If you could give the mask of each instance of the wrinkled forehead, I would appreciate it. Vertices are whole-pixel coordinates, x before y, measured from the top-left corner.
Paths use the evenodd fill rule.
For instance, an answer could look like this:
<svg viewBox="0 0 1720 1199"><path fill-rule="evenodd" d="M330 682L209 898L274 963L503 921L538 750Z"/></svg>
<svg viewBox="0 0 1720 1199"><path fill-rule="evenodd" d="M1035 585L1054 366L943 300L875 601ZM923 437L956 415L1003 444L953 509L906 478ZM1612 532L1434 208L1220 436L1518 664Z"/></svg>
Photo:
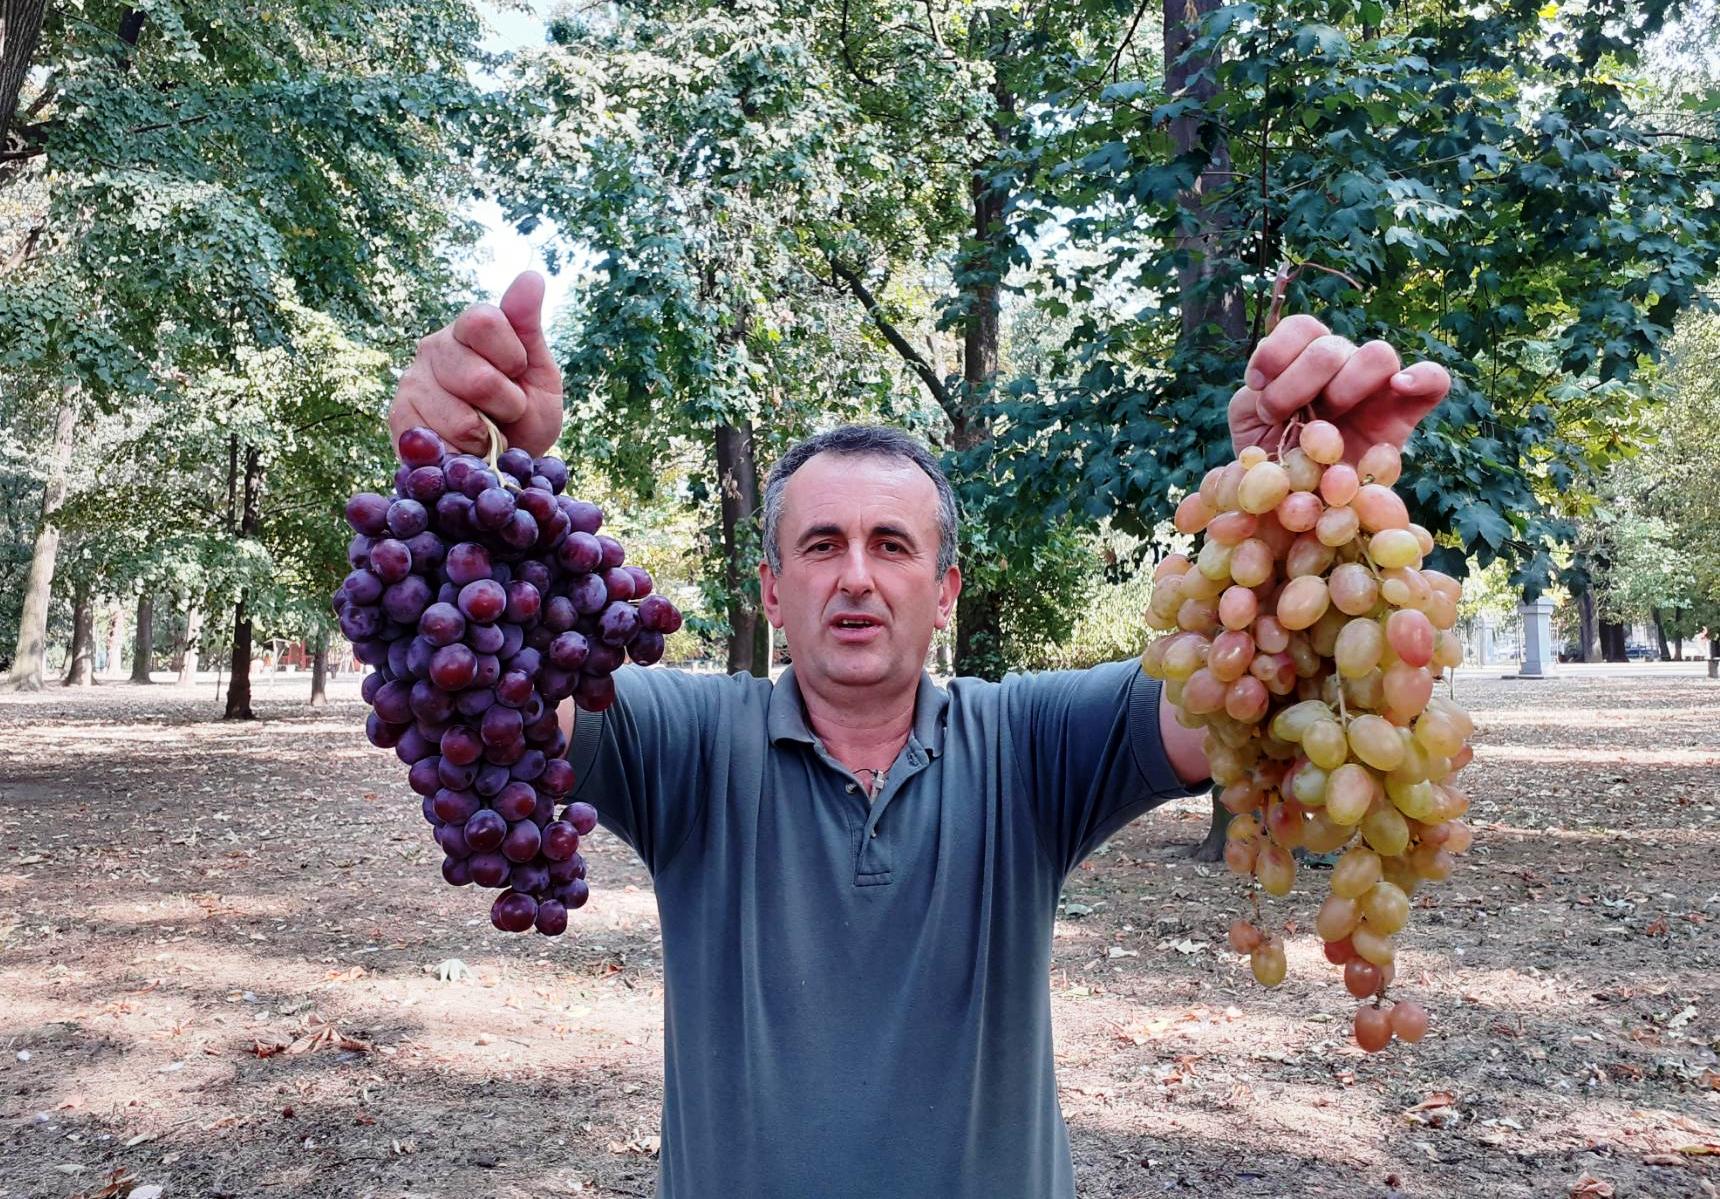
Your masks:
<svg viewBox="0 0 1720 1199"><path fill-rule="evenodd" d="M931 478L912 461L875 455L842 455L825 452L812 456L788 479L783 492L782 525L785 545L793 543L805 530L833 525L847 533L864 533L883 525L909 533L928 546L935 546L938 535L938 491Z"/></svg>

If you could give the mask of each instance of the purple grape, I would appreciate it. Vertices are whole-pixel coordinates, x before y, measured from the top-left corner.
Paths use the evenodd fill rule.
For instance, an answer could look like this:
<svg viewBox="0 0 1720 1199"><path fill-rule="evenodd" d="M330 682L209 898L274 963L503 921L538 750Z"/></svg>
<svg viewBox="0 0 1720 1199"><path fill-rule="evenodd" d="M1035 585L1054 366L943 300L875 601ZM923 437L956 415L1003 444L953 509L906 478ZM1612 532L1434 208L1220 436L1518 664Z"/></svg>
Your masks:
<svg viewBox="0 0 1720 1199"><path fill-rule="evenodd" d="M556 550L556 560L564 570L576 573L589 573L597 570L601 567L603 553L601 544L594 535L581 531L574 531L569 533Z"/></svg>
<svg viewBox="0 0 1720 1199"><path fill-rule="evenodd" d="M505 857L498 852L475 852L467 861L472 881L480 886L499 889L507 884L510 872L510 864ZM475 849L469 826L466 833L468 843Z"/></svg>
<svg viewBox="0 0 1720 1199"><path fill-rule="evenodd" d="M597 614L609 601L610 596L603 578L597 575L587 574L578 577L578 581L568 589L568 597L576 610L581 616Z"/></svg>
<svg viewBox="0 0 1720 1199"><path fill-rule="evenodd" d="M494 798L511 780L510 768L487 762L479 766L476 779L472 786L479 795L487 799Z"/></svg>
<svg viewBox="0 0 1720 1199"><path fill-rule="evenodd" d="M568 631L561 634L552 641L548 653L550 661L561 670L571 671L579 669L588 657L589 647L585 637L577 632Z"/></svg>
<svg viewBox="0 0 1720 1199"><path fill-rule="evenodd" d="M548 891L551 885L547 867L537 862L515 864L510 871L509 884L513 889L535 896Z"/></svg>
<svg viewBox="0 0 1720 1199"><path fill-rule="evenodd" d="M539 535L538 525L528 512L516 510L497 533L503 542L514 549L521 550L529 549L537 542Z"/></svg>
<svg viewBox="0 0 1720 1199"><path fill-rule="evenodd" d="M624 601L632 599L634 595L634 578L630 571L619 567L603 570L601 577L606 589L607 598L611 601Z"/></svg>
<svg viewBox="0 0 1720 1199"><path fill-rule="evenodd" d="M368 569L356 569L347 575L341 586L344 591L347 603L363 606L376 604L380 601L384 588L384 583L378 576Z"/></svg>
<svg viewBox="0 0 1720 1199"><path fill-rule="evenodd" d="M471 519L472 501L465 496L454 491L450 491L443 494L435 503L435 525L442 535L449 540L460 540L473 535L476 531Z"/></svg>
<svg viewBox="0 0 1720 1199"><path fill-rule="evenodd" d="M603 523L604 517L602 509L596 505L588 502L576 500L569 500L560 505L569 518L574 530L595 535Z"/></svg>
<svg viewBox="0 0 1720 1199"><path fill-rule="evenodd" d="M582 669L586 675L605 676L610 675L623 663L625 656L621 648L600 641L589 645L587 661Z"/></svg>
<svg viewBox="0 0 1720 1199"><path fill-rule="evenodd" d="M638 613L641 626L650 631L668 634L678 630L681 625L680 613L666 597L655 593L644 598L638 605Z"/></svg>
<svg viewBox="0 0 1720 1199"><path fill-rule="evenodd" d="M453 714L453 698L438 688L429 680L418 680L412 684L409 701L414 716L422 720L445 721Z"/></svg>
<svg viewBox="0 0 1720 1199"><path fill-rule="evenodd" d="M371 538L359 532L349 542L347 553L348 566L354 569L360 569L368 565L368 554L371 543Z"/></svg>
<svg viewBox="0 0 1720 1199"><path fill-rule="evenodd" d="M499 486L492 486L482 491L475 497L473 517L475 523L481 530L498 531L508 524L517 509L512 493Z"/></svg>
<svg viewBox="0 0 1720 1199"><path fill-rule="evenodd" d="M518 653L524 642L525 632L519 626L508 624L502 626L503 640L501 647L494 651L501 660L508 660Z"/></svg>
<svg viewBox="0 0 1720 1199"><path fill-rule="evenodd" d="M638 617L632 606L618 601L607 606L600 615L600 639L609 646L624 646L638 630Z"/></svg>
<svg viewBox="0 0 1720 1199"><path fill-rule="evenodd" d="M434 809L433 797L426 796L421 801L421 813L425 821L435 828L441 827L441 822Z"/></svg>
<svg viewBox="0 0 1720 1199"><path fill-rule="evenodd" d="M383 593L382 610L389 619L401 624L416 625L421 615L430 604L432 596L429 584L420 576L410 575L391 586Z"/></svg>
<svg viewBox="0 0 1720 1199"><path fill-rule="evenodd" d="M548 702L557 702L571 695L575 682L574 674L553 666L542 668L537 685L540 693Z"/></svg>
<svg viewBox="0 0 1720 1199"><path fill-rule="evenodd" d="M521 759L509 768L512 777L522 781L530 782L540 777L546 764L546 758L542 750L528 749Z"/></svg>
<svg viewBox="0 0 1720 1199"><path fill-rule="evenodd" d="M480 688L474 687L462 692L456 699L456 711L464 716L471 717L479 716L496 702L496 692L491 688Z"/></svg>
<svg viewBox="0 0 1720 1199"><path fill-rule="evenodd" d="M501 486L498 477L486 467L480 465L468 472L461 485L461 490L468 497L474 500L485 491ZM473 521L476 525L475 513Z"/></svg>
<svg viewBox="0 0 1720 1199"><path fill-rule="evenodd" d="M603 712L613 705L615 698L615 690L613 680L609 675L594 675L582 672L574 692L575 703L582 709L592 712Z"/></svg>
<svg viewBox="0 0 1720 1199"><path fill-rule="evenodd" d="M541 525L549 521L555 513L560 511L553 495L546 489L540 490L532 486L516 494L515 501L517 507L526 511Z"/></svg>
<svg viewBox="0 0 1720 1199"><path fill-rule="evenodd" d="M459 594L458 607L470 619L486 623L492 623L502 616L506 605L506 592L501 585L491 579L480 579L464 585Z"/></svg>
<svg viewBox="0 0 1720 1199"><path fill-rule="evenodd" d="M396 469L393 478L394 488L397 496L405 497L405 485L413 467L402 462Z"/></svg>
<svg viewBox="0 0 1720 1199"><path fill-rule="evenodd" d="M366 703L374 703L375 697L382 687L392 680L389 676L378 670L365 675L361 684L361 695Z"/></svg>
<svg viewBox="0 0 1720 1199"><path fill-rule="evenodd" d="M570 910L578 909L584 905L589 897L589 886L583 879L575 879L556 887L553 893L554 899Z"/></svg>
<svg viewBox="0 0 1720 1199"><path fill-rule="evenodd" d="M568 478L567 466L560 458L545 456L535 460L533 466L534 473L543 477L552 491L558 494L565 489Z"/></svg>
<svg viewBox="0 0 1720 1199"><path fill-rule="evenodd" d="M621 567L625 559L625 552L620 542L605 534L598 534L597 538L602 548L602 564L604 568L612 569Z"/></svg>
<svg viewBox="0 0 1720 1199"><path fill-rule="evenodd" d="M426 638L421 636L415 638L409 643L405 657L406 674L418 679L427 677L430 662L437 647Z"/></svg>
<svg viewBox="0 0 1720 1199"><path fill-rule="evenodd" d="M496 464L497 469L510 475L523 484L529 480L534 468L532 456L519 448L511 448L498 455Z"/></svg>
<svg viewBox="0 0 1720 1199"><path fill-rule="evenodd" d="M459 691L472 684L478 675L478 657L463 643L457 642L437 649L432 657L430 665L430 679L438 687L447 692Z"/></svg>
<svg viewBox="0 0 1720 1199"><path fill-rule="evenodd" d="M537 793L530 783L512 780L493 798L491 805L498 815L511 823L527 819L536 807Z"/></svg>
<svg viewBox="0 0 1720 1199"><path fill-rule="evenodd" d="M462 490L470 474L475 470L483 468L483 461L470 455L460 454L449 458L443 465L449 488L453 490Z"/></svg>
<svg viewBox="0 0 1720 1199"><path fill-rule="evenodd" d="M492 747L500 747L508 745L522 736L524 723L519 711L498 705L487 710L481 718L480 735L485 744Z"/></svg>
<svg viewBox="0 0 1720 1199"><path fill-rule="evenodd" d="M387 643L373 639L362 638L353 641L352 649L355 658L362 663L374 666L381 665L387 661L388 647Z"/></svg>
<svg viewBox="0 0 1720 1199"><path fill-rule="evenodd" d="M568 924L567 909L563 904L552 898L538 901L534 923L539 933L546 936L557 936L564 933Z"/></svg>
<svg viewBox="0 0 1720 1199"><path fill-rule="evenodd" d="M405 764L410 766L422 759L436 753L436 742L427 738L415 728L408 728L401 736L395 748L396 756Z"/></svg>
<svg viewBox="0 0 1720 1199"><path fill-rule="evenodd" d="M466 619L456 606L445 603L432 603L424 610L418 621L418 633L434 647L443 647L458 641L466 631Z"/></svg>
<svg viewBox="0 0 1720 1199"><path fill-rule="evenodd" d="M583 857L577 852L564 861L549 860L547 871L552 886L564 884L584 875L585 866Z"/></svg>
<svg viewBox="0 0 1720 1199"><path fill-rule="evenodd" d="M408 776L408 784L413 791L421 796L432 797L443 784L439 776L439 772L442 760L438 754L418 760L411 766Z"/></svg>
<svg viewBox="0 0 1720 1199"><path fill-rule="evenodd" d="M428 530L410 539L406 544L411 553L416 570L422 574L431 574L445 560L446 550L446 542L434 532Z"/></svg>
<svg viewBox="0 0 1720 1199"><path fill-rule="evenodd" d="M436 779L441 788L453 790L464 790L473 788L480 768L477 763L457 764L445 757L437 757ZM450 725L449 731L458 726Z"/></svg>
<svg viewBox="0 0 1720 1199"><path fill-rule="evenodd" d="M506 644L507 636L503 626L488 624L472 624L467 631L466 643L477 653L499 654Z"/></svg>
<svg viewBox="0 0 1720 1199"><path fill-rule="evenodd" d="M489 580L492 567L490 554L483 546L472 542L459 542L448 550L445 561L445 567L450 582L461 587L482 580Z"/></svg>
<svg viewBox="0 0 1720 1199"><path fill-rule="evenodd" d="M527 740L535 744L541 744L559 734L559 719L555 710L543 704L543 710L536 720L527 720L525 731Z"/></svg>
<svg viewBox="0 0 1720 1199"><path fill-rule="evenodd" d="M434 745L439 745L440 738L451 724L445 720L428 720L418 717L413 726L424 739Z"/></svg>
<svg viewBox="0 0 1720 1199"><path fill-rule="evenodd" d="M431 465L414 469L406 480L405 491L407 496L427 506L433 506L447 490L444 473L439 467Z"/></svg>
<svg viewBox="0 0 1720 1199"><path fill-rule="evenodd" d="M371 743L379 748L394 748L398 746L403 736L408 730L409 726L404 723L391 723L383 720L379 715L372 713L366 719L366 734Z"/></svg>
<svg viewBox="0 0 1720 1199"><path fill-rule="evenodd" d="M539 589L531 583L523 580L516 580L506 587L507 602L505 612L507 620L520 624L528 624L536 619L541 609L541 595Z"/></svg>
<svg viewBox="0 0 1720 1199"><path fill-rule="evenodd" d="M529 700L533 693L533 683L532 676L522 671L510 670L502 675L493 689L497 702L512 708L519 708Z"/></svg>
<svg viewBox="0 0 1720 1199"><path fill-rule="evenodd" d="M504 664L507 671L518 671L534 678L540 669L542 656L538 650L529 646L523 648Z"/></svg>
<svg viewBox="0 0 1720 1199"><path fill-rule="evenodd" d="M540 794L530 819L540 830L555 820L554 802L547 796Z"/></svg>
<svg viewBox="0 0 1720 1199"><path fill-rule="evenodd" d="M498 897L491 909L491 922L497 929L507 932L523 932L532 927L536 916L537 903L529 896L510 890Z"/></svg>
<svg viewBox="0 0 1720 1199"><path fill-rule="evenodd" d="M468 885L473 882L469 860L450 857L445 857L441 870L444 881L453 886L458 887Z"/></svg>
<svg viewBox="0 0 1720 1199"><path fill-rule="evenodd" d="M628 566L624 568L633 576L635 584L634 599L641 599L650 595L654 587L654 579L648 571L638 566Z"/></svg>
<svg viewBox="0 0 1720 1199"><path fill-rule="evenodd" d="M501 672L500 658L496 655L490 654L478 654L476 658L476 672L473 682L474 686L486 688L493 686L499 679Z"/></svg>
<svg viewBox="0 0 1720 1199"><path fill-rule="evenodd" d="M389 507L387 517L387 528L395 538L408 539L426 530L429 522L428 511L422 503L410 498L402 498L394 501ZM374 565L375 551L373 546L372 557Z"/></svg>
<svg viewBox="0 0 1720 1199"><path fill-rule="evenodd" d="M375 638L382 628L382 617L380 608L371 606L362 606L349 604L337 621L343 633L349 640L357 641Z"/></svg>
<svg viewBox="0 0 1720 1199"><path fill-rule="evenodd" d="M440 754L454 765L467 765L477 762L483 751L483 744L476 731L464 725L453 725L443 736L440 743Z"/></svg>
<svg viewBox="0 0 1720 1199"><path fill-rule="evenodd" d="M558 595L552 597L544 604L541 619L542 626L554 633L560 633L571 629L578 615L572 603L566 596Z"/></svg>
<svg viewBox="0 0 1720 1199"><path fill-rule="evenodd" d="M465 839L462 824L446 823L434 833L437 842L448 856L461 859L468 858L472 852Z"/></svg>
<svg viewBox="0 0 1720 1199"><path fill-rule="evenodd" d="M552 757L544 766L544 771L537 779L537 790L558 799L573 789L573 764L563 757Z"/></svg>
<svg viewBox="0 0 1720 1199"><path fill-rule="evenodd" d="M528 727L533 725L545 715L546 707L540 696L534 695L529 698L525 707L519 709L523 720Z"/></svg>
<svg viewBox="0 0 1720 1199"><path fill-rule="evenodd" d="M539 625L535 625L525 631L522 641L524 647L542 653L546 652L554 637L548 630Z"/></svg>
<svg viewBox="0 0 1720 1199"><path fill-rule="evenodd" d="M388 529L389 500L375 493L365 492L354 495L347 503L345 513L349 525L357 532L371 538L382 536Z"/></svg>
<svg viewBox="0 0 1720 1199"><path fill-rule="evenodd" d="M541 843L541 833L539 827L530 820L526 819L512 824L503 841L501 848L503 855L513 862L520 863L530 862L537 854Z"/></svg>
<svg viewBox="0 0 1720 1199"><path fill-rule="evenodd" d="M401 433L397 447L400 458L408 466L421 467L437 463L443 458L444 448L442 440L435 432L424 426L414 426Z"/></svg>
<svg viewBox="0 0 1720 1199"><path fill-rule="evenodd" d="M629 655L635 663L641 666L650 666L661 660L665 651L665 639L662 633L646 630L638 633L628 645L627 650Z"/></svg>
<svg viewBox="0 0 1720 1199"><path fill-rule="evenodd" d="M577 833L582 837L586 836L596 827L598 816L596 809L587 802L576 802L568 805L561 817L572 825Z"/></svg>
<svg viewBox="0 0 1720 1199"><path fill-rule="evenodd" d="M489 809L482 809L469 817L463 829L468 843L475 852L485 853L498 849L507 832L508 824L498 813Z"/></svg>
<svg viewBox="0 0 1720 1199"><path fill-rule="evenodd" d="M402 680L393 680L379 688L373 701L377 716L388 723L405 725L414 718L411 703L412 685Z"/></svg>
<svg viewBox="0 0 1720 1199"><path fill-rule="evenodd" d="M557 821L550 824L542 831L542 855L552 861L563 861L571 857L579 848L580 838L573 826L565 821Z"/></svg>
<svg viewBox="0 0 1720 1199"><path fill-rule="evenodd" d="M436 815L445 822L463 824L482 807L479 797L470 791L458 790L451 790L444 788L436 793L434 800Z"/></svg>
<svg viewBox="0 0 1720 1199"><path fill-rule="evenodd" d="M486 762L510 767L523 756L528 747L523 737L507 745L487 747L484 756Z"/></svg>

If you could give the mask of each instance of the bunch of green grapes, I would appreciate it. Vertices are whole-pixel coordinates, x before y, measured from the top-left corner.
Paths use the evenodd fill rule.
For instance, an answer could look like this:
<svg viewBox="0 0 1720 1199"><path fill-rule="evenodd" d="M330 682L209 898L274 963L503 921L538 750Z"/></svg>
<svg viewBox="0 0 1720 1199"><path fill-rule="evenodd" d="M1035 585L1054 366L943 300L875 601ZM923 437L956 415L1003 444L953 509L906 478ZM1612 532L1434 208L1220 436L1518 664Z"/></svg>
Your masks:
<svg viewBox="0 0 1720 1199"><path fill-rule="evenodd" d="M1435 543L1392 489L1401 472L1400 452L1389 444L1375 444L1353 465L1345 463L1342 432L1329 422L1314 420L1300 426L1298 443L1275 456L1251 446L1229 464L1213 469L1176 510L1178 531L1199 536L1194 559L1174 553L1159 564L1146 623L1160 632L1141 656L1145 672L1162 681L1185 726L1206 728L1205 750L1231 819L1224 860L1254 891L1256 920L1237 919L1228 938L1266 987L1279 984L1287 971L1282 939L1258 926L1258 889L1274 897L1289 894L1298 871L1293 850L1340 854L1314 925L1352 996L1366 1000L1354 1017L1355 1038L1365 1051L1379 1051L1393 1039L1420 1041L1429 1013L1414 1001L1381 1004L1394 973L1397 935L1408 922L1411 896L1423 883L1445 879L1471 842L1466 797L1453 780L1471 759L1472 720L1458 704L1434 694L1435 682L1463 658L1454 632L1460 586L1452 577L1420 565Z"/></svg>

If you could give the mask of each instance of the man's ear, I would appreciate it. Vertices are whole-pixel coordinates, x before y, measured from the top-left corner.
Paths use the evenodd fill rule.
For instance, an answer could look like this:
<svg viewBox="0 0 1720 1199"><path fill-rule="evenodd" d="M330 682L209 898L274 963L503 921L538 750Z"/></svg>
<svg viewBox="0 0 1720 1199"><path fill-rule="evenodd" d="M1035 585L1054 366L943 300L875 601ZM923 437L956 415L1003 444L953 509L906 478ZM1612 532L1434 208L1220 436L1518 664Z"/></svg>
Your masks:
<svg viewBox="0 0 1720 1199"><path fill-rule="evenodd" d="M782 620L779 600L777 594L777 579L767 560L761 560L758 569L762 605L768 620L773 628L782 629Z"/></svg>
<svg viewBox="0 0 1720 1199"><path fill-rule="evenodd" d="M940 583L938 612L935 622L935 628L940 630L946 628L952 619L957 601L962 588L962 578L959 566L952 564L946 572Z"/></svg>

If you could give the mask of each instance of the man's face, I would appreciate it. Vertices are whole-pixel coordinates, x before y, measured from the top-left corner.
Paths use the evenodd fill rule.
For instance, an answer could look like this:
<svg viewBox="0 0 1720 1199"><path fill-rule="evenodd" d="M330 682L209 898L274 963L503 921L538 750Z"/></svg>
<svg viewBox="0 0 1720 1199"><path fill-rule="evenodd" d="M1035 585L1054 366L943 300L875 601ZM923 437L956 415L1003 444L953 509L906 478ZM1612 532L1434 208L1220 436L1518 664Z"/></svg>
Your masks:
<svg viewBox="0 0 1720 1199"><path fill-rule="evenodd" d="M800 681L858 688L906 684L919 678L934 632L948 625L961 584L958 567L938 573L937 490L932 480L912 462L889 458L821 453L805 462L787 482L778 530L782 568L779 576L765 563L760 566L762 601L771 624L784 630Z"/></svg>

